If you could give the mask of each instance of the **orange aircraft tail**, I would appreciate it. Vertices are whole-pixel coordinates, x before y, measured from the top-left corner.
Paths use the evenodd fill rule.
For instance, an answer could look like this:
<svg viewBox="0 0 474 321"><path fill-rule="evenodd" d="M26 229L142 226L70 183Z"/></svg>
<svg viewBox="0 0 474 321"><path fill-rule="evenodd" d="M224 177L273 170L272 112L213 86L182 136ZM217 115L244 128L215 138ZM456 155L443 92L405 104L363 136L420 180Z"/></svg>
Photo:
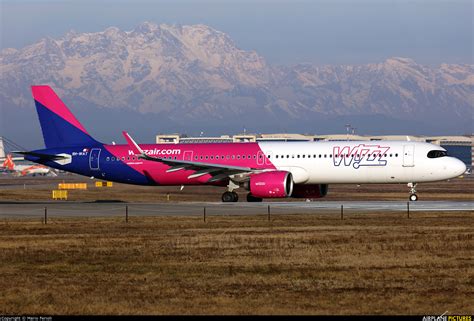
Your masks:
<svg viewBox="0 0 474 321"><path fill-rule="evenodd" d="M6 157L5 161L3 162L2 167L6 168L10 170L14 170L14 163L12 159L12 155L10 154L9 153Z"/></svg>

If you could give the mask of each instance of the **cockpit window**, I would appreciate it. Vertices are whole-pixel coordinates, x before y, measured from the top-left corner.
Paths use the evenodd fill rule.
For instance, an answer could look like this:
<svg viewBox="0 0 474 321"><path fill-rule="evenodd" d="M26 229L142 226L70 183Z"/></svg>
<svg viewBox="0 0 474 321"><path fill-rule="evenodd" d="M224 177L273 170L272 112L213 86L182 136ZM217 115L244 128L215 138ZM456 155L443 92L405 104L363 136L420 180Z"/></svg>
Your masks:
<svg viewBox="0 0 474 321"><path fill-rule="evenodd" d="M432 150L428 152L427 157L430 158L437 158L447 156L447 152L446 151L438 150Z"/></svg>

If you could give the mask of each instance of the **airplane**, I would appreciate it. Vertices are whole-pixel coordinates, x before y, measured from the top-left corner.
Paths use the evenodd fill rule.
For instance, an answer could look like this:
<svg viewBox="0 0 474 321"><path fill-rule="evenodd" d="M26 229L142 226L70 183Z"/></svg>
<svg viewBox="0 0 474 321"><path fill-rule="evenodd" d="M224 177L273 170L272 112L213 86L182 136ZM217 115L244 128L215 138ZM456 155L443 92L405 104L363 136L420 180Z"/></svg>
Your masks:
<svg viewBox="0 0 474 321"><path fill-rule="evenodd" d="M32 165L30 164L18 165L14 163L14 159L10 153L5 158L5 159L1 167L8 172L12 172L19 176L34 175L32 176L39 175L50 175L57 176L57 174L50 168L46 166L38 164Z"/></svg>
<svg viewBox="0 0 474 321"><path fill-rule="evenodd" d="M440 181L457 177L465 172L467 166L459 159L449 156L444 148L429 143L408 141L261 142L235 143L161 144L137 144L127 132L122 132L128 144L120 145L102 143L94 139L49 86L31 86L46 148L30 151L17 151L28 160L54 168L94 178L129 184L156 186L213 185L227 187L222 196L222 202L238 202L237 188L248 190L247 202L259 202L266 198L322 198L328 193L328 184L352 183L356 184L383 183L406 183L410 189L410 201L417 201L416 183Z"/></svg>

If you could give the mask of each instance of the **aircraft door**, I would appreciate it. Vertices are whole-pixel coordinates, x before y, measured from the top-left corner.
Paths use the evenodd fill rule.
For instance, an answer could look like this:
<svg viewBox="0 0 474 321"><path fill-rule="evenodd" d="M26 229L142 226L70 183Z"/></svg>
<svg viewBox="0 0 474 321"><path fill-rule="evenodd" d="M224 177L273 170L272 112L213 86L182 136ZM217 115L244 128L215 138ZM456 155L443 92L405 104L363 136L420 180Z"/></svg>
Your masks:
<svg viewBox="0 0 474 321"><path fill-rule="evenodd" d="M257 156L257 165L263 165L265 161L263 152L262 151L258 151Z"/></svg>
<svg viewBox="0 0 474 321"><path fill-rule="evenodd" d="M406 167L413 167L414 165L414 145L412 144L408 145L404 145L403 150L403 166Z"/></svg>
<svg viewBox="0 0 474 321"><path fill-rule="evenodd" d="M184 153L183 160L188 161L192 161L193 159L193 151L184 151Z"/></svg>
<svg viewBox="0 0 474 321"><path fill-rule="evenodd" d="M101 150L100 148L92 148L90 152L89 163L91 171L92 170L99 170L99 161Z"/></svg>

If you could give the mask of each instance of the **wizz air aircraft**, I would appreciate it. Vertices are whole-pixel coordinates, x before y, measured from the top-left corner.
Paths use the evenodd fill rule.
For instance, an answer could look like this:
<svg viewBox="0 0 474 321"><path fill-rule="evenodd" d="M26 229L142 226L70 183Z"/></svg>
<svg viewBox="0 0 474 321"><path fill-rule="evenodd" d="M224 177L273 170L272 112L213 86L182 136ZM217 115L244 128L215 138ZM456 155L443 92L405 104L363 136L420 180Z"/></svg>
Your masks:
<svg viewBox="0 0 474 321"><path fill-rule="evenodd" d="M456 158L448 156L446 150L434 144L408 141L391 141L283 142L178 144L138 144L125 132L126 145L107 145L92 138L86 130L49 86L31 86L46 148L27 152L17 152L29 160L54 168L90 177L123 183L154 186L185 185L208 185L227 186L227 191L222 194L222 202L236 202L239 196L234 190L240 188L248 190L247 201L258 202L265 198L322 198L328 193L328 184L351 183L361 184L372 183L408 183L411 201L417 201L416 184L422 182L440 181L456 177L464 173L466 169L465 164Z"/></svg>

